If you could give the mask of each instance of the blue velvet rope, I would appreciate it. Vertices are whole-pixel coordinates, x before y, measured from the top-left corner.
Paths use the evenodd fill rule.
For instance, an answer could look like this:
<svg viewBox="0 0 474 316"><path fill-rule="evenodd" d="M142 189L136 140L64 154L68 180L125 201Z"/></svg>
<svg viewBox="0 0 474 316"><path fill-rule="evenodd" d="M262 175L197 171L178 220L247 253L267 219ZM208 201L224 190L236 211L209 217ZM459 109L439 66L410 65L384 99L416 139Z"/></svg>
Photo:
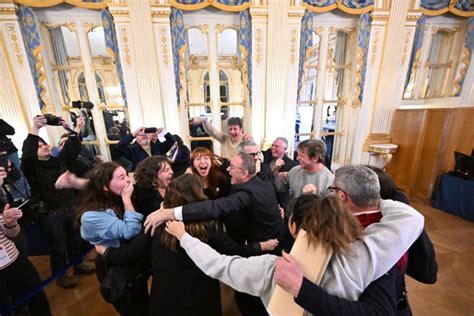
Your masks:
<svg viewBox="0 0 474 316"><path fill-rule="evenodd" d="M8 315L18 307L26 303L30 299L37 294L47 286L58 278L64 275L68 269L80 263L87 254L93 248L90 248L60 270L53 274L48 278L40 283L38 287L30 291L19 299L3 308L0 311L0 316L4 316Z"/></svg>

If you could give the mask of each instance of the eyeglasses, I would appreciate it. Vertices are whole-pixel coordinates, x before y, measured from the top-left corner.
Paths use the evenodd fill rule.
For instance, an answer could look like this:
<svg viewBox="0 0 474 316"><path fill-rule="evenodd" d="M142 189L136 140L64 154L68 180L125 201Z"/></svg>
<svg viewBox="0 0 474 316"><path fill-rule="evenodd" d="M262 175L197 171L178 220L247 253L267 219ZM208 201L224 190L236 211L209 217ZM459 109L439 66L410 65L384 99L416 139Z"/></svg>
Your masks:
<svg viewBox="0 0 474 316"><path fill-rule="evenodd" d="M327 190L332 192L337 191L337 190L342 192L347 195L347 193L345 191L338 187L334 186L329 186L327 189Z"/></svg>
<svg viewBox="0 0 474 316"><path fill-rule="evenodd" d="M261 153L261 151L259 151L255 153L249 153L247 154L253 157L259 156Z"/></svg>
<svg viewBox="0 0 474 316"><path fill-rule="evenodd" d="M229 170L238 169L244 171L245 171L247 170L241 167L236 167L232 164L229 164L228 168Z"/></svg>

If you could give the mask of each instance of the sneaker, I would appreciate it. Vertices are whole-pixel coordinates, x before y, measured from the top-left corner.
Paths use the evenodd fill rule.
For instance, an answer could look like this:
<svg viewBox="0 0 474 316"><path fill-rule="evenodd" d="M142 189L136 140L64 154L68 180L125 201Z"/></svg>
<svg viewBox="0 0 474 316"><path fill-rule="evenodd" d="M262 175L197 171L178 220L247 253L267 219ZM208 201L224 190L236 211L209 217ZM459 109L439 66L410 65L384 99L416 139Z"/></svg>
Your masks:
<svg viewBox="0 0 474 316"><path fill-rule="evenodd" d="M82 275L93 274L95 271L95 265L91 263L86 262L82 262L74 267L73 269L74 275Z"/></svg>
<svg viewBox="0 0 474 316"><path fill-rule="evenodd" d="M61 287L67 289L71 288L75 288L78 284L78 281L76 277L72 276L64 275L56 280L56 284Z"/></svg>

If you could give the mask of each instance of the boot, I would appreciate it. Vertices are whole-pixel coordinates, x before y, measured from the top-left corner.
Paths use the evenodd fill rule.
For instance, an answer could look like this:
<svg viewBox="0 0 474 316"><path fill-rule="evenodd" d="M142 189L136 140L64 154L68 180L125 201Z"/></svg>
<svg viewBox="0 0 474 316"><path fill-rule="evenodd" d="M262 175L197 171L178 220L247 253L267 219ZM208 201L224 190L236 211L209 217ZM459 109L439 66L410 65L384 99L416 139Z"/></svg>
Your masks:
<svg viewBox="0 0 474 316"><path fill-rule="evenodd" d="M77 265L73 268L74 275L84 275L93 274L95 271L95 265L92 263L87 262L83 261L83 262Z"/></svg>
<svg viewBox="0 0 474 316"><path fill-rule="evenodd" d="M56 284L61 287L67 289L71 288L75 288L78 284L78 282L77 277L73 276L64 275L56 280Z"/></svg>

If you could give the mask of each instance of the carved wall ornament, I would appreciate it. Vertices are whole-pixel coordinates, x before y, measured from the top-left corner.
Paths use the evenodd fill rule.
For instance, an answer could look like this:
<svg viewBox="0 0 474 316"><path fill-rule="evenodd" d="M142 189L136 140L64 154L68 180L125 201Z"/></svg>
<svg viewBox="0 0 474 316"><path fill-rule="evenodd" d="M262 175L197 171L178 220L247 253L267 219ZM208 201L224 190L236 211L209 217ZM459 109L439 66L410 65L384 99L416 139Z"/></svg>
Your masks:
<svg viewBox="0 0 474 316"><path fill-rule="evenodd" d="M16 11L14 7L1 7L0 10L0 15L15 15L16 13Z"/></svg>
<svg viewBox="0 0 474 316"><path fill-rule="evenodd" d="M462 51L462 57L460 61L459 76L455 79L454 86L453 96L457 96L460 92L462 87L461 86L461 82L465 76L470 63L469 58L470 60L470 53L468 48L463 46Z"/></svg>
<svg viewBox="0 0 474 316"><path fill-rule="evenodd" d="M263 59L263 34L262 36L263 31L261 28L257 28L256 31L256 56L257 66L261 66L260 65Z"/></svg>
<svg viewBox="0 0 474 316"><path fill-rule="evenodd" d="M410 44L410 40L412 36L412 32L411 30L407 30L403 41L403 48L402 53L401 64L404 65L410 52L410 48L411 48Z"/></svg>
<svg viewBox="0 0 474 316"><path fill-rule="evenodd" d="M296 58L297 46L296 48L297 40L297 31L296 29L292 29L291 31L290 42L290 63L294 65Z"/></svg>
<svg viewBox="0 0 474 316"><path fill-rule="evenodd" d="M124 55L125 64L130 65L131 61L130 49L130 45L128 35L128 31L126 27L120 27L120 39L122 44Z"/></svg>
<svg viewBox="0 0 474 316"><path fill-rule="evenodd" d="M374 33L374 38L372 46L372 52L370 61L372 66L374 65L376 60L378 47L379 39L380 29L376 29Z"/></svg>
<svg viewBox="0 0 474 316"><path fill-rule="evenodd" d="M320 26L316 28L315 27L314 31L316 34L320 36L321 39L323 32L323 28L324 27Z"/></svg>
<svg viewBox="0 0 474 316"><path fill-rule="evenodd" d="M100 25L95 23L89 22L83 22L83 28L86 33L87 33L93 30L94 28L99 26Z"/></svg>
<svg viewBox="0 0 474 316"><path fill-rule="evenodd" d="M384 9L390 9L390 0L383 0L382 7Z"/></svg>
<svg viewBox="0 0 474 316"><path fill-rule="evenodd" d="M167 29L166 27L162 27L161 29L160 27L160 41L163 64L164 62L165 66L168 66L169 62L169 57L168 50L169 52L168 45L168 35Z"/></svg>
<svg viewBox="0 0 474 316"><path fill-rule="evenodd" d="M67 27L71 32L76 32L77 30L77 26L75 22L59 23L49 23L44 21L40 23L47 28L51 29L63 26Z"/></svg>
<svg viewBox="0 0 474 316"><path fill-rule="evenodd" d="M7 24L6 27L7 25L8 36L11 42L13 49L17 62L20 66L22 68L24 62L24 58L22 53L21 48L14 24Z"/></svg>

